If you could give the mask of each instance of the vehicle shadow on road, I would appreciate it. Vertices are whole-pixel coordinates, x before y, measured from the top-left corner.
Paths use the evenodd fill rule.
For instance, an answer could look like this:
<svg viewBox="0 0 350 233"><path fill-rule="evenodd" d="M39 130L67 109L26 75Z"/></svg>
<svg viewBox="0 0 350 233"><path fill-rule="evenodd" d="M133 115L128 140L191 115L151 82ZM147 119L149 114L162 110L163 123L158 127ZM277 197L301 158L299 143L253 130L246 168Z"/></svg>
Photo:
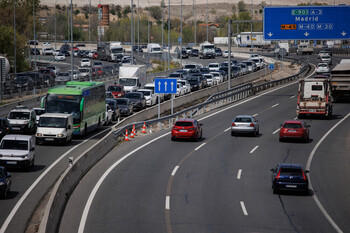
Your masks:
<svg viewBox="0 0 350 233"><path fill-rule="evenodd" d="M304 192L293 191L287 190L280 190L278 193L279 196L313 196L314 194L313 190L309 189L306 193Z"/></svg>
<svg viewBox="0 0 350 233"><path fill-rule="evenodd" d="M6 169L10 172L23 173L32 173L42 170L47 166L44 165L34 165L33 167L27 168L10 168Z"/></svg>
<svg viewBox="0 0 350 233"><path fill-rule="evenodd" d="M303 144L312 143L313 141L313 139L309 138L308 141L305 142L304 140L300 139L290 139L286 140L286 139L280 142L283 143L288 143L299 144Z"/></svg>
<svg viewBox="0 0 350 233"><path fill-rule="evenodd" d="M19 194L19 192L17 191L12 191L11 189L10 193L9 191L5 199L15 199Z"/></svg>

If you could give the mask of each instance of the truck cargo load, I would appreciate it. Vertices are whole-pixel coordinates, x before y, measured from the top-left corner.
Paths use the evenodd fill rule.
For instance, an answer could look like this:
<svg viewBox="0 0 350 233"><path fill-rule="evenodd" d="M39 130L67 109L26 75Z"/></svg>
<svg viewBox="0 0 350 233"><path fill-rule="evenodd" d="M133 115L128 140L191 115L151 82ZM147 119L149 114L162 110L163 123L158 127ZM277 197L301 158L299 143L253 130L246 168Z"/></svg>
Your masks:
<svg viewBox="0 0 350 233"><path fill-rule="evenodd" d="M199 57L200 59L207 58L215 58L215 47L214 45L207 41L204 42L199 45L200 46L199 53Z"/></svg>
<svg viewBox="0 0 350 233"><path fill-rule="evenodd" d="M330 77L331 83L331 87L333 99L335 101L346 98L349 99L350 95L350 63L346 60L350 60L348 59L344 59L342 60L341 60L340 64L336 65L331 72Z"/></svg>
<svg viewBox="0 0 350 233"><path fill-rule="evenodd" d="M147 67L144 65L124 65L119 68L119 84L124 86L124 90L127 92L131 92L136 91L147 82L146 75Z"/></svg>

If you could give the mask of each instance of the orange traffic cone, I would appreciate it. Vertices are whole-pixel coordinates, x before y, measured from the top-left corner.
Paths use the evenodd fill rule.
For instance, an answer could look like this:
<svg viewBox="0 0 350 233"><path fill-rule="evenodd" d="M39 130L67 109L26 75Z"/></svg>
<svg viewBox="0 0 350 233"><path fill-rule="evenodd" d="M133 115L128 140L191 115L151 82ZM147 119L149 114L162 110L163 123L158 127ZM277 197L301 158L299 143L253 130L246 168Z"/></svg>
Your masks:
<svg viewBox="0 0 350 233"><path fill-rule="evenodd" d="M144 121L143 127L141 132L144 133L146 133L146 125Z"/></svg>
<svg viewBox="0 0 350 233"><path fill-rule="evenodd" d="M134 134L132 129L131 131L130 138L134 138Z"/></svg>
<svg viewBox="0 0 350 233"><path fill-rule="evenodd" d="M133 129L132 129L135 137L136 135L137 137L135 125L133 125Z"/></svg>
<svg viewBox="0 0 350 233"><path fill-rule="evenodd" d="M126 130L125 137L126 138L123 140L128 141L130 140L128 134L128 130Z"/></svg>

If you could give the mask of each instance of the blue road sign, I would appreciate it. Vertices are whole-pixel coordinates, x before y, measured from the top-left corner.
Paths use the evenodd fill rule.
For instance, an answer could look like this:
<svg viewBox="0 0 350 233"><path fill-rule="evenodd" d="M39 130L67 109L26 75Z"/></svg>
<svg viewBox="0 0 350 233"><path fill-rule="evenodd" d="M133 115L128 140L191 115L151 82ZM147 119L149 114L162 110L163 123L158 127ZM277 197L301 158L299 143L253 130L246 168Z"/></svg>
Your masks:
<svg viewBox="0 0 350 233"><path fill-rule="evenodd" d="M155 93L169 93L173 94L177 93L177 79L155 79Z"/></svg>
<svg viewBox="0 0 350 233"><path fill-rule="evenodd" d="M264 40L314 40L337 39L345 40L350 38L350 6L294 6L290 7L264 7L264 13L263 28Z"/></svg>
<svg viewBox="0 0 350 233"><path fill-rule="evenodd" d="M273 63L269 63L269 70L274 70L274 64Z"/></svg>

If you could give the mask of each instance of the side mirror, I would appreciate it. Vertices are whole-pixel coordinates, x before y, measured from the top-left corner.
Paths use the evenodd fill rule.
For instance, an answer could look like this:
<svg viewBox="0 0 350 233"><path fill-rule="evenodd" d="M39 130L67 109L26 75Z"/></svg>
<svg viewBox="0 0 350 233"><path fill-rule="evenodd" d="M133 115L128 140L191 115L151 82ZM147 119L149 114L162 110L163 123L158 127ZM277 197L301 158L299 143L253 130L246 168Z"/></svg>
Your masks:
<svg viewBox="0 0 350 233"><path fill-rule="evenodd" d="M274 171L273 167L272 169L270 169L271 172L275 172Z"/></svg>
<svg viewBox="0 0 350 233"><path fill-rule="evenodd" d="M11 178L11 175L8 171L7 174L7 178Z"/></svg>
<svg viewBox="0 0 350 233"><path fill-rule="evenodd" d="M305 170L305 173L309 173L309 170Z"/></svg>
<svg viewBox="0 0 350 233"><path fill-rule="evenodd" d="M307 128L310 128L311 126L312 125L307 125Z"/></svg>
<svg viewBox="0 0 350 233"><path fill-rule="evenodd" d="M30 151L34 151L35 149L35 147L31 147L30 150Z"/></svg>
<svg viewBox="0 0 350 233"><path fill-rule="evenodd" d="M284 126L282 125L284 124L280 124L280 127Z"/></svg>
<svg viewBox="0 0 350 233"><path fill-rule="evenodd" d="M201 123L198 124L201 126L203 126L203 124Z"/></svg>
<svg viewBox="0 0 350 233"><path fill-rule="evenodd" d="M69 125L68 124L67 129L71 129L71 125Z"/></svg>

